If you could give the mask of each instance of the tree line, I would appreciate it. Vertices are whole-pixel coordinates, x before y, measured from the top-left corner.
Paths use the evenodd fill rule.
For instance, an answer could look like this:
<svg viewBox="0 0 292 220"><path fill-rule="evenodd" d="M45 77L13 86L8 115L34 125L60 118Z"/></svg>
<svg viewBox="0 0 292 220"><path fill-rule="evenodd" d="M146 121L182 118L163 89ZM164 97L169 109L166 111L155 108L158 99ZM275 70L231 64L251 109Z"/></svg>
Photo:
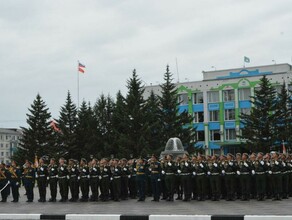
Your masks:
<svg viewBox="0 0 292 220"><path fill-rule="evenodd" d="M153 90L147 99L143 98L144 88L142 81L134 69L131 77L126 81L127 93L124 97L120 91L117 92L115 99L108 95L101 94L93 105L89 102L83 101L78 109L76 105L73 101L69 91L64 105L60 107L59 117L52 120L52 116L49 109L39 93L28 110L27 117L27 126L22 128L23 134L20 145L17 149L12 159L23 163L26 159L33 160L36 154L39 157L45 155L52 157L61 157L79 159L83 157L87 158L91 155L98 158L112 156L122 158L139 157L154 153L159 155L164 148L167 141L170 137L179 137L188 151L193 152L196 132L193 123L193 117L186 112L178 113L178 107L177 94L172 74L167 66L164 76L164 83L160 85L161 89L161 95L154 95Z"/></svg>

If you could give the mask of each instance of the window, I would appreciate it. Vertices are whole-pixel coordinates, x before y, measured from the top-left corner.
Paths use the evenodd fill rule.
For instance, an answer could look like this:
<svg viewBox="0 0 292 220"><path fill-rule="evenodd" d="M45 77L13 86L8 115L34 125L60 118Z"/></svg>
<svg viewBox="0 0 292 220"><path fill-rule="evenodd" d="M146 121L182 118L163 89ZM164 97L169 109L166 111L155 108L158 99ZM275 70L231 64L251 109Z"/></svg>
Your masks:
<svg viewBox="0 0 292 220"><path fill-rule="evenodd" d="M1 143L1 148L3 148L3 143Z"/></svg>
<svg viewBox="0 0 292 220"><path fill-rule="evenodd" d="M180 94L179 93L178 98L179 105L188 105L188 94Z"/></svg>
<svg viewBox="0 0 292 220"><path fill-rule="evenodd" d="M235 120L235 110L233 109L226 109L225 112L225 120Z"/></svg>
<svg viewBox="0 0 292 220"><path fill-rule="evenodd" d="M9 155L9 152L6 152L6 157L10 156Z"/></svg>
<svg viewBox="0 0 292 220"><path fill-rule="evenodd" d="M245 89L240 89L238 90L239 94L239 100L250 100L251 92L249 88L243 88Z"/></svg>
<svg viewBox="0 0 292 220"><path fill-rule="evenodd" d="M204 112L194 112L194 123L204 122Z"/></svg>
<svg viewBox="0 0 292 220"><path fill-rule="evenodd" d="M203 97L203 93L199 92L201 93L194 93L193 96L193 103L196 104L203 103L204 102Z"/></svg>
<svg viewBox="0 0 292 220"><path fill-rule="evenodd" d="M197 136L196 141L205 141L205 132L203 131L197 131L196 134Z"/></svg>
<svg viewBox="0 0 292 220"><path fill-rule="evenodd" d="M235 95L234 90L226 90L224 91L223 92L223 101L225 102L230 101L234 101L235 99Z"/></svg>
<svg viewBox="0 0 292 220"><path fill-rule="evenodd" d="M219 92L217 91L211 91L207 93L208 95L208 102L210 103L219 102Z"/></svg>
<svg viewBox="0 0 292 220"><path fill-rule="evenodd" d="M4 156L4 152L1 152L1 156Z"/></svg>
<svg viewBox="0 0 292 220"><path fill-rule="evenodd" d="M225 132L225 140L236 140L236 133L235 129L226 129Z"/></svg>
<svg viewBox="0 0 292 220"><path fill-rule="evenodd" d="M210 141L220 141L220 130L210 130Z"/></svg>
<svg viewBox="0 0 292 220"><path fill-rule="evenodd" d="M240 109L241 113L241 114L245 114L250 115L251 111L251 109L249 108L242 108Z"/></svg>
<svg viewBox="0 0 292 220"><path fill-rule="evenodd" d="M9 144L6 144L6 148L9 148Z"/></svg>
<svg viewBox="0 0 292 220"><path fill-rule="evenodd" d="M219 110L214 110L216 111L210 111L209 114L209 121L219 121Z"/></svg>

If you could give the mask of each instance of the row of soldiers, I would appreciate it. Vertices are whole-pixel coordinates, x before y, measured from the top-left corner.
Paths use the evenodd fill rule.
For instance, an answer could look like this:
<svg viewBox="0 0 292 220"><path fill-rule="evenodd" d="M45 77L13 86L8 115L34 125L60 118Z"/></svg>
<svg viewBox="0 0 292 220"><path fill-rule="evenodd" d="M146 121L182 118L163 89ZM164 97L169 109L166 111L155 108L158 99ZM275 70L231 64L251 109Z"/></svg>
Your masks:
<svg viewBox="0 0 292 220"><path fill-rule="evenodd" d="M177 193L177 200L189 201L193 199L200 201L207 199L215 201L222 199L230 201L237 199L245 200L254 199L261 201L267 198L272 198L276 200L286 199L292 195L292 155L281 154L274 152L270 154L254 153L249 155L245 153L234 156L232 154L207 156L202 155L194 156L185 155L175 158L170 154L159 160L154 154L150 159L110 159L104 158L100 160L93 159L88 162L84 158L79 161L72 159L67 162L64 158L60 158L58 162L52 157L49 162L45 158L41 158L34 165L28 160L21 168L13 161L11 165L0 164L0 186L2 202L6 202L11 188L14 203L19 201L19 188L22 182L25 188L28 202L32 202L35 198L33 189L36 182L39 193L39 202L46 202L47 186L51 192L49 202L56 202L58 186L61 198L59 202L94 201L101 200L106 202L110 199L117 201L140 197L137 201L145 201L145 196L153 196L153 201L164 199L168 201L174 201L174 194Z"/></svg>

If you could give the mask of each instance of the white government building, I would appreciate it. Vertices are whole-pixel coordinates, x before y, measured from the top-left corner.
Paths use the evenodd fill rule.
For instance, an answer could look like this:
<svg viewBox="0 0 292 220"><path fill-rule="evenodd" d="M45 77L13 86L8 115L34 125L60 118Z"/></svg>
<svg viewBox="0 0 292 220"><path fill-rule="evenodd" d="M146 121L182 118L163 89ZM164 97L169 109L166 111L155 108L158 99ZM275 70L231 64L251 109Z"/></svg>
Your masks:
<svg viewBox="0 0 292 220"><path fill-rule="evenodd" d="M11 157L19 145L20 139L22 134L20 129L1 128L0 129L0 162L9 163L11 162Z"/></svg>
<svg viewBox="0 0 292 220"><path fill-rule="evenodd" d="M210 71L203 71L203 80L199 81L181 82L176 84L178 94L179 108L179 112L186 111L195 117L193 125L197 130L197 142L195 146L203 148L207 154L222 153L233 153L240 152L241 140L236 136L241 133L242 124L240 121L240 112L249 113L251 107L250 98L254 93L254 91L259 85L260 80L265 74L279 93L281 86L284 82L288 85L290 90L292 90L292 65L285 63L279 64L260 66ZM156 94L161 94L161 89L159 85L146 86L144 94L145 98L149 97L151 90Z"/></svg>

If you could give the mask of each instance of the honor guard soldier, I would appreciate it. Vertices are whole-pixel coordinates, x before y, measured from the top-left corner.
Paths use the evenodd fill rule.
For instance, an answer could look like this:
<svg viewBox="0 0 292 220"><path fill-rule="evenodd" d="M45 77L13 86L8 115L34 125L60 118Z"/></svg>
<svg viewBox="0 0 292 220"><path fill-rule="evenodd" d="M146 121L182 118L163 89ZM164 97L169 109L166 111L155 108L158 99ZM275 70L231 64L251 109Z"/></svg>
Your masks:
<svg viewBox="0 0 292 220"><path fill-rule="evenodd" d="M263 153L259 152L257 155L256 162L255 160L254 166L254 170L251 171L253 176L254 175L255 175L256 185L257 195L257 199L258 201L262 201L265 199L266 187L266 176L267 166L263 158ZM270 169L268 172L268 175L272 174L271 173Z"/></svg>
<svg viewBox="0 0 292 220"><path fill-rule="evenodd" d="M197 158L197 166L196 166L193 174L196 176L197 196L198 194L197 200L199 201L203 201L205 200L206 192L207 177L206 175L208 171L208 166L204 160L204 156L203 155L199 155Z"/></svg>
<svg viewBox="0 0 292 220"><path fill-rule="evenodd" d="M47 182L48 172L48 168L46 164L45 163L43 158L40 158L39 160L38 167L34 168L36 169L35 172L36 172L35 176L37 180L37 183L39 191L39 198L38 202L46 202L46 190Z"/></svg>
<svg viewBox="0 0 292 220"><path fill-rule="evenodd" d="M146 169L144 160L140 158L140 159L137 160L136 167L136 177L137 185L138 189L139 197L138 201L145 201L145 197L146 183Z"/></svg>
<svg viewBox="0 0 292 220"><path fill-rule="evenodd" d="M164 170L160 171L165 175L165 183L167 195L167 201L174 201L175 180L175 174L177 171L177 170L176 166L173 160L173 156L169 154L169 155L166 156L166 159L164 163Z"/></svg>
<svg viewBox="0 0 292 220"><path fill-rule="evenodd" d="M213 155L211 159L211 162L209 171L210 175L209 174L210 182L212 197L212 201L218 201L220 200L221 192L221 176L222 168L219 162L218 161L219 158L218 155Z"/></svg>
<svg viewBox="0 0 292 220"><path fill-rule="evenodd" d="M51 199L50 197L49 202L56 202L57 191L58 173L58 167L54 158L51 158L50 161L50 163L48 167L48 180L50 187Z"/></svg>
<svg viewBox="0 0 292 220"><path fill-rule="evenodd" d="M156 201L157 203L160 199L160 191L161 173L161 169L160 162L157 161L157 157L154 155L152 155L150 163L149 170L151 173L151 183L153 196L153 200L151 201Z"/></svg>
<svg viewBox="0 0 292 220"><path fill-rule="evenodd" d="M129 195L128 187L129 185L129 180L131 177L130 175L131 173L128 166L127 167L127 163L128 161L124 158L123 157L120 161L121 167L121 199L123 200L127 200Z"/></svg>
<svg viewBox="0 0 292 220"><path fill-rule="evenodd" d="M137 195L136 174L137 170L136 167L136 163L135 159L132 159L128 161L128 166L130 171L130 175L131 177L129 181L129 188L130 198L132 199L136 199Z"/></svg>
<svg viewBox="0 0 292 220"><path fill-rule="evenodd" d="M238 162L239 164L237 173L239 177L240 182L241 194L242 198L240 199L243 201L248 201L250 198L250 182L251 168L250 164L248 160L248 155L247 153L243 153L242 156L242 160Z"/></svg>
<svg viewBox="0 0 292 220"><path fill-rule="evenodd" d="M235 183L236 171L237 169L234 163L233 156L233 155L229 153L226 158L227 160L225 163L224 171L225 175L225 183L227 196L226 199L228 201L233 201L234 199L235 187Z"/></svg>
<svg viewBox="0 0 292 220"><path fill-rule="evenodd" d="M91 165L89 170L90 176L90 186L92 194L90 198L90 201L98 201L99 193L99 182L100 170L98 166L98 160L94 158L93 158L91 162Z"/></svg>
<svg viewBox="0 0 292 220"><path fill-rule="evenodd" d="M71 195L71 198L69 200L70 202L74 202L78 201L79 197L79 184L78 182L79 172L77 164L79 164L73 159L69 159L68 167L69 183L69 187Z"/></svg>
<svg viewBox="0 0 292 220"><path fill-rule="evenodd" d="M23 172L23 176L26 190L27 198L27 202L33 202L34 196L33 187L34 189L35 177L35 172L33 168L32 167L32 163L29 161L28 160L25 164L25 168Z"/></svg>
<svg viewBox="0 0 292 220"><path fill-rule="evenodd" d="M282 180L283 184L281 185L283 185L282 194L282 199L288 199L289 195L289 173L290 167L287 165L289 164L287 160L287 156L285 154L281 154L282 170Z"/></svg>
<svg viewBox="0 0 292 220"><path fill-rule="evenodd" d="M111 172L112 190L112 199L115 201L120 201L121 189L121 177L122 173L121 168L119 165L119 160L116 158L112 160L111 168Z"/></svg>
<svg viewBox="0 0 292 220"><path fill-rule="evenodd" d="M105 202L109 200L109 189L111 173L110 167L108 165L108 160L105 158L103 158L100 162L100 182L101 198L103 202Z"/></svg>
<svg viewBox="0 0 292 220"><path fill-rule="evenodd" d="M177 194L178 194L176 200L182 200L183 191L181 181L181 174L180 176L181 170L180 163L182 158L183 157L179 156L175 159L175 163L176 165L177 171L175 175L175 186ZM180 173L179 171L180 169Z"/></svg>
<svg viewBox="0 0 292 220"><path fill-rule="evenodd" d="M58 174L59 188L61 197L60 202L66 202L68 199L68 179L66 178L70 177L68 175L68 171L66 163L66 160L64 158L60 158L59 161Z"/></svg>
<svg viewBox="0 0 292 220"><path fill-rule="evenodd" d="M282 163L279 159L279 155L277 152L273 152L272 155L271 172L272 172L273 186L274 197L273 200L281 200L282 190Z"/></svg>
<svg viewBox="0 0 292 220"><path fill-rule="evenodd" d="M1 202L6 202L7 200L7 199L9 192L9 183L10 185L9 176L10 176L8 170L6 168L4 163L0 163L0 185L1 195L2 199Z"/></svg>
<svg viewBox="0 0 292 220"><path fill-rule="evenodd" d="M90 179L89 171L89 167L87 166L87 162L85 158L82 158L80 161L80 166L79 170L80 174L79 173L80 181L80 187L82 195L81 199L79 200L82 202L87 202L89 197L89 177Z"/></svg>
<svg viewBox="0 0 292 220"><path fill-rule="evenodd" d="M19 200L19 189L21 182L21 178L20 180L21 175L21 171L19 167L18 167L16 162L14 161L12 161L11 166L9 170L10 174L10 184L11 186L13 199L12 202L18 202Z"/></svg>
<svg viewBox="0 0 292 220"><path fill-rule="evenodd" d="M190 201L191 197L191 176L192 170L191 163L187 160L189 159L188 154L184 154L180 162L180 166L177 171L180 176L181 180L181 184L184 195L184 200L182 201Z"/></svg>

